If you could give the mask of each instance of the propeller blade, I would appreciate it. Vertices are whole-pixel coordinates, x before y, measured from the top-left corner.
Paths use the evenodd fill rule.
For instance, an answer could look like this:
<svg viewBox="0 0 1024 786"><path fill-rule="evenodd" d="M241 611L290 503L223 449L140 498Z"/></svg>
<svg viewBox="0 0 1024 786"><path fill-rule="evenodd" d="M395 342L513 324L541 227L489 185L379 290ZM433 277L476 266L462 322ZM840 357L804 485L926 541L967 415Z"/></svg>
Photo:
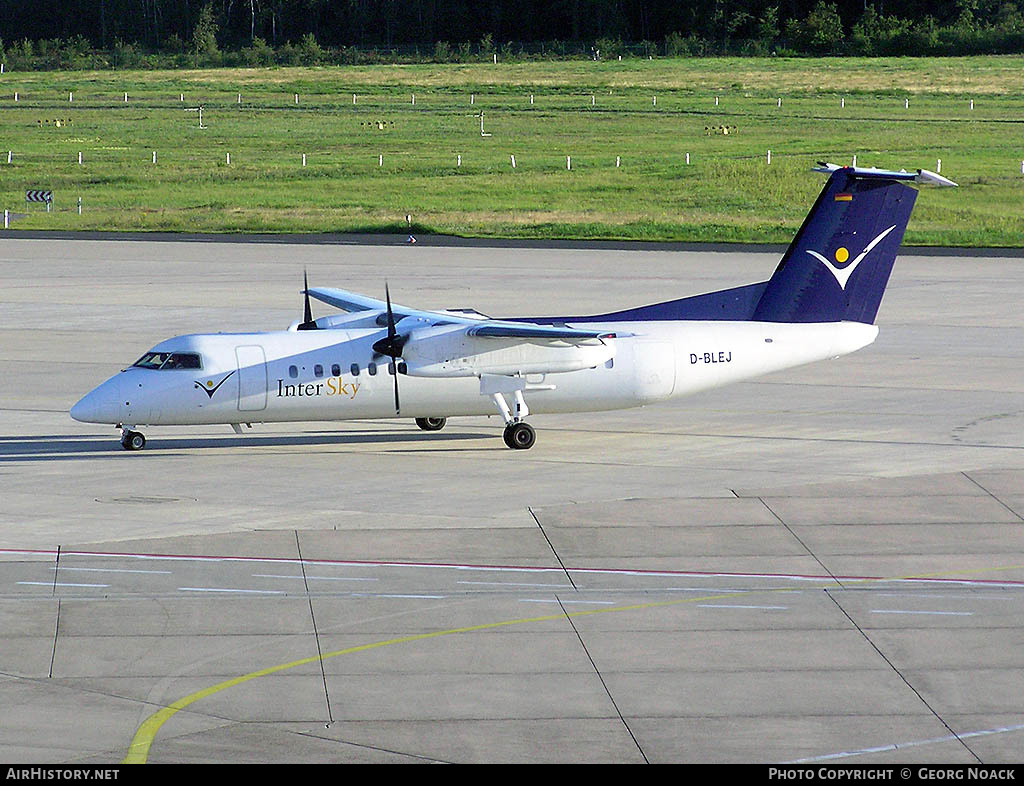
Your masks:
<svg viewBox="0 0 1024 786"><path fill-rule="evenodd" d="M388 337L393 341L397 333L394 319L394 315L391 304L387 281L385 286L386 294L387 315L388 325Z"/></svg>
<svg viewBox="0 0 1024 786"><path fill-rule="evenodd" d="M312 316L308 284L308 274L304 268L304 293L305 297L304 306L304 321L298 325L298 330L312 330L317 328Z"/></svg>
<svg viewBox="0 0 1024 786"><path fill-rule="evenodd" d="M393 359L392 362L392 366L394 370L394 387L395 405L396 415L400 414L399 386L398 379L398 375L397 360Z"/></svg>
<svg viewBox="0 0 1024 786"><path fill-rule="evenodd" d="M308 273L304 268L304 292L305 298L304 321L308 323L313 321L312 316L310 300L308 290Z"/></svg>
<svg viewBox="0 0 1024 786"><path fill-rule="evenodd" d="M379 354L396 360L401 357L402 350L407 338L398 334L393 310L391 304L389 290L386 282L386 313L387 335L373 344L373 350Z"/></svg>
<svg viewBox="0 0 1024 786"><path fill-rule="evenodd" d="M400 405L397 360L401 355L401 346L397 340L397 332L391 303L388 283L385 281L385 288L386 298L388 331L387 346L387 353L391 358L391 368L394 372L394 390L396 415L400 414Z"/></svg>

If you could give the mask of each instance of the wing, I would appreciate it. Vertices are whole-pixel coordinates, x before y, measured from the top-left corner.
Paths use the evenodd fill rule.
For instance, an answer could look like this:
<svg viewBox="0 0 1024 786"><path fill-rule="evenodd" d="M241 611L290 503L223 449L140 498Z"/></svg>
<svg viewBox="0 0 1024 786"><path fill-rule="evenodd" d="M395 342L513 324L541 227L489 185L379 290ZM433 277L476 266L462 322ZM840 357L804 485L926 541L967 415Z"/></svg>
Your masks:
<svg viewBox="0 0 1024 786"><path fill-rule="evenodd" d="M488 319L477 311L470 314L465 309L457 312L441 311L427 311L391 303L396 322L407 317L414 317L418 322L433 326L459 324L470 326L467 335L483 338L513 338L575 342L617 337L615 332L570 328L572 327ZM332 288L316 287L308 290L309 296L350 313L363 312L386 312L387 302L354 292Z"/></svg>
<svg viewBox="0 0 1024 786"><path fill-rule="evenodd" d="M386 309L385 301L349 291L333 288L315 287L308 290L310 296L346 312L373 311ZM396 314L412 311L393 303L393 308Z"/></svg>
<svg viewBox="0 0 1024 786"><path fill-rule="evenodd" d="M334 288L316 287L308 289L309 296L349 313L364 312L377 312L386 313L387 305L385 301L357 293ZM472 316L465 312L428 311L392 303L392 309L396 322L406 317L413 317L434 324L451 324L455 323L476 324L485 318L481 316Z"/></svg>
<svg viewBox="0 0 1024 786"><path fill-rule="evenodd" d="M609 361L616 354L611 340L628 334L605 330L579 329L566 325L548 325L488 319L478 315L469 316L466 312L427 311L391 303L398 334L403 337L401 354L407 373L412 376L453 377L567 372L593 367ZM364 312L380 326L386 325L387 302L341 289L318 287L307 290L311 297L350 313Z"/></svg>
<svg viewBox="0 0 1024 786"><path fill-rule="evenodd" d="M507 338L546 341L560 341L570 343L590 343L604 339L617 338L617 332L587 330L526 323L507 323L494 320L488 320L482 324L477 324L466 329L466 335L481 338Z"/></svg>

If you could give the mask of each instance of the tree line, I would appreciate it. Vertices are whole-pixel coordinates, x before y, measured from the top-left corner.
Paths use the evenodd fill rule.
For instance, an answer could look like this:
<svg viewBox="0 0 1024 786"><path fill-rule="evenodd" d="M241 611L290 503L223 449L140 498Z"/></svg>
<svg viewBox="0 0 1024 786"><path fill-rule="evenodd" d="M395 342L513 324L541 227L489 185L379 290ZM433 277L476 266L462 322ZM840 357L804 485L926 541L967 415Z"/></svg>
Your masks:
<svg viewBox="0 0 1024 786"><path fill-rule="evenodd" d="M592 58L733 55L948 55L1024 52L1024 0L695 0L685 3L674 0L0 0L0 59L15 69L240 66L434 61L441 62L533 58Z"/></svg>

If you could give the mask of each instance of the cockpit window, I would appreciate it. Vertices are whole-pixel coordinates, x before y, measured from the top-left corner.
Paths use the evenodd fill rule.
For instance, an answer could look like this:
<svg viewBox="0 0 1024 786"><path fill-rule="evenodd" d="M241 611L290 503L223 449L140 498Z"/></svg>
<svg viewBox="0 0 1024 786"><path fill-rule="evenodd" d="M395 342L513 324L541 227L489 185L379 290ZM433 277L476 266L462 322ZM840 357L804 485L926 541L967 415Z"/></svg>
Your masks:
<svg viewBox="0 0 1024 786"><path fill-rule="evenodd" d="M135 363L133 367L162 370L193 369L201 369L202 365L200 355L193 353L148 352Z"/></svg>
<svg viewBox="0 0 1024 786"><path fill-rule="evenodd" d="M162 369L201 369L201 364L200 355L192 353L172 353L162 367Z"/></svg>
<svg viewBox="0 0 1024 786"><path fill-rule="evenodd" d="M134 364L135 367L155 369L159 369L169 356L170 353L161 353L151 352L146 354Z"/></svg>

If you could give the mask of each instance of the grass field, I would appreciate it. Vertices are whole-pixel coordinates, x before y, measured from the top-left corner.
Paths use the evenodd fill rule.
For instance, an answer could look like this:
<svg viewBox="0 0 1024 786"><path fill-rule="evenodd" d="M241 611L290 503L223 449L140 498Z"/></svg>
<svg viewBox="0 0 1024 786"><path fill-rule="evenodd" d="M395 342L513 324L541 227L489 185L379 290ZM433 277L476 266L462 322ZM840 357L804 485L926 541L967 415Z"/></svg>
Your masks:
<svg viewBox="0 0 1024 786"><path fill-rule="evenodd" d="M1019 246L1024 235L1024 57L986 57L935 59L713 59L176 71L4 73L0 78L0 206L18 213L13 229L257 232L404 231L409 214L417 231L477 236L788 242L822 184L808 169L818 160L882 167L942 169L961 189L931 189L920 199L906 237L910 244ZM27 188L54 191L53 213L24 201ZM194 111L201 103L204 129Z"/></svg>

